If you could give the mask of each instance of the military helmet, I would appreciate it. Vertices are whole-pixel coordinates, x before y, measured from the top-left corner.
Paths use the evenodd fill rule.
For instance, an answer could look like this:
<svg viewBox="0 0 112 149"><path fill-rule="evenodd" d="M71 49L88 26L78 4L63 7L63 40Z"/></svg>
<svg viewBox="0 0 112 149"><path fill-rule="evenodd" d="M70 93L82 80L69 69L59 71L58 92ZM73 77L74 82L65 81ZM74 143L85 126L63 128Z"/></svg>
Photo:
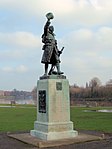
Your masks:
<svg viewBox="0 0 112 149"><path fill-rule="evenodd" d="M47 19L53 19L54 17L53 13L50 12L46 14Z"/></svg>

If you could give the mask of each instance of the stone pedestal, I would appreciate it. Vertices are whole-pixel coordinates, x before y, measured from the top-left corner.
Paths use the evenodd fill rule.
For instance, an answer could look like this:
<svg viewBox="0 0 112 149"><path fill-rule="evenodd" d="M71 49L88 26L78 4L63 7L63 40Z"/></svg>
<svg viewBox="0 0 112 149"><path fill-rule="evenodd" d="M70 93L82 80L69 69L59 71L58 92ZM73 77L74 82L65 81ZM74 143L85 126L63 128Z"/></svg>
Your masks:
<svg viewBox="0 0 112 149"><path fill-rule="evenodd" d="M70 121L70 108L69 89L69 83L65 76L60 76L52 75L47 78L43 77L39 78L41 79L37 82L37 121L34 122L34 130L31 130L30 134L33 136L37 137L44 140L55 140L67 138L72 138L77 136L78 134L78 132L74 130L73 129L73 122Z"/></svg>

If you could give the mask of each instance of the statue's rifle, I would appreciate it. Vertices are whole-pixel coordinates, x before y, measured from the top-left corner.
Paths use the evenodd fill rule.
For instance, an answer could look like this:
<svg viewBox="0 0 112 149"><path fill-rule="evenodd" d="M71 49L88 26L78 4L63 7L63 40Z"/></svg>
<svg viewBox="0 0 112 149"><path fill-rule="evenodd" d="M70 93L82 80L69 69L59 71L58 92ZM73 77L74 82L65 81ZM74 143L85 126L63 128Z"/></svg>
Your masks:
<svg viewBox="0 0 112 149"><path fill-rule="evenodd" d="M59 51L58 52L59 56L58 54L59 58L62 53L64 49L64 47L61 47L63 48Z"/></svg>

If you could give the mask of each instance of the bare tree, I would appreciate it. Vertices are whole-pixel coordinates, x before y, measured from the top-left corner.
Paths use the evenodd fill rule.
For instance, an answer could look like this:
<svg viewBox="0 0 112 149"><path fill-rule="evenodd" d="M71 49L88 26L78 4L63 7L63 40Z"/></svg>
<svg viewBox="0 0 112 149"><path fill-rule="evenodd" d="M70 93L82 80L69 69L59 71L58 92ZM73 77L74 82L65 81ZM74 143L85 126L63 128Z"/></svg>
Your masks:
<svg viewBox="0 0 112 149"><path fill-rule="evenodd" d="M92 78L89 84L89 85L91 89L91 97L95 97L98 96L98 89L101 85L101 82L99 78L95 77L93 79Z"/></svg>

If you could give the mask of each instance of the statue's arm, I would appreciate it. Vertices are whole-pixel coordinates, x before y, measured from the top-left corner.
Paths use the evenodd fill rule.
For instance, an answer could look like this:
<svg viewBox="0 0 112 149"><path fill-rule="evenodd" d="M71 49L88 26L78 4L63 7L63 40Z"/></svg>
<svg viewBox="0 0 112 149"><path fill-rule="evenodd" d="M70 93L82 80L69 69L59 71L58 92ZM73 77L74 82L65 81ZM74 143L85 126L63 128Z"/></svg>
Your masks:
<svg viewBox="0 0 112 149"><path fill-rule="evenodd" d="M44 27L44 35L47 36L48 29L51 22L49 21L51 20L47 20L47 21Z"/></svg>

